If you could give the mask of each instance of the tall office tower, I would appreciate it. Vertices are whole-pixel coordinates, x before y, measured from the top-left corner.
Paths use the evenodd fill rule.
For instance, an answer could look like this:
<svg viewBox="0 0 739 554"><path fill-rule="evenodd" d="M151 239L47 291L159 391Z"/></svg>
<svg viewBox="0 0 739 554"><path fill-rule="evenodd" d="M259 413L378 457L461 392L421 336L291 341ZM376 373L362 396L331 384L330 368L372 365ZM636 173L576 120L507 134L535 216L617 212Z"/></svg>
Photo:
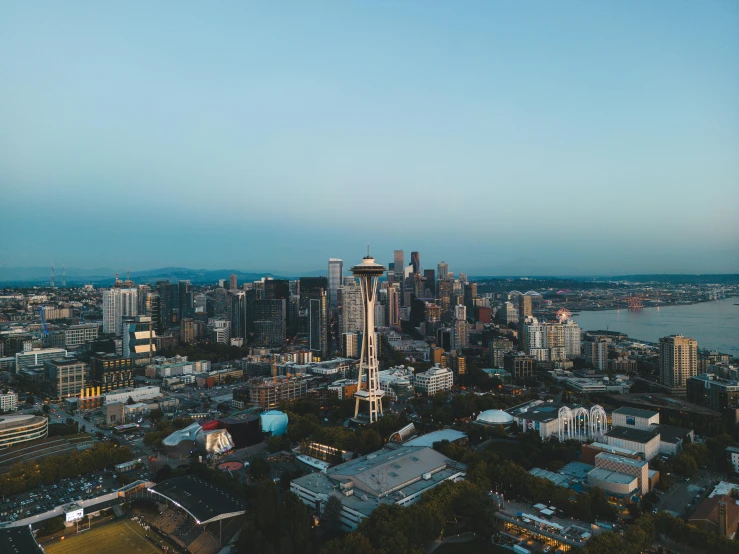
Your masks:
<svg viewBox="0 0 739 554"><path fill-rule="evenodd" d="M156 353L156 335L153 325L152 318L148 316L125 317L123 322L122 343L122 355L126 358L132 358L137 365L146 364L151 364Z"/></svg>
<svg viewBox="0 0 739 554"><path fill-rule="evenodd" d="M269 279L264 282L262 294L262 298L270 300L279 299L283 299L288 300L290 297L290 283L288 280L274 279Z"/></svg>
<svg viewBox="0 0 739 554"><path fill-rule="evenodd" d="M453 281L447 280L439 280L438 285L438 297L440 301L440 305L443 312L447 312L451 306L451 300L453 293Z"/></svg>
<svg viewBox="0 0 739 554"><path fill-rule="evenodd" d="M468 347L469 339L469 333L466 318L466 307L462 305L455 306L454 315L455 320L453 327L452 348L459 352Z"/></svg>
<svg viewBox="0 0 739 554"><path fill-rule="evenodd" d="M337 292L339 311L339 333L361 333L363 329L363 311L362 294L360 284L356 284L343 286Z"/></svg>
<svg viewBox="0 0 739 554"><path fill-rule="evenodd" d="M424 284L424 297L429 298L436 298L436 286L435 271L432 269L428 269L423 271Z"/></svg>
<svg viewBox="0 0 739 554"><path fill-rule="evenodd" d="M213 299L213 318L226 318L230 320L231 314L231 302L227 291L223 288L220 287L214 290Z"/></svg>
<svg viewBox="0 0 739 554"><path fill-rule="evenodd" d="M448 277L448 264L443 261L437 265L437 274L438 280L446 280Z"/></svg>
<svg viewBox="0 0 739 554"><path fill-rule="evenodd" d="M238 287L237 278L236 274L231 274L230 276L229 285L229 289L232 290L236 290Z"/></svg>
<svg viewBox="0 0 739 554"><path fill-rule="evenodd" d="M180 280L178 284L178 298L179 318L180 322L184 318L191 318L194 314L194 296L191 285L190 280Z"/></svg>
<svg viewBox="0 0 739 554"><path fill-rule="evenodd" d="M389 326L399 326L400 301L399 284L395 283L390 285L387 290L387 321Z"/></svg>
<svg viewBox="0 0 739 554"><path fill-rule="evenodd" d="M146 314L146 296L151 290L151 286L144 284L137 286L138 311L139 314Z"/></svg>
<svg viewBox="0 0 739 554"><path fill-rule="evenodd" d="M103 332L120 337L122 332L122 318L128 316L134 316L138 314L138 300L137 289L133 288L114 288L103 292Z"/></svg>
<svg viewBox="0 0 739 554"><path fill-rule="evenodd" d="M466 273L462 272L460 272L459 277L459 281L464 284L468 282L468 278Z"/></svg>
<svg viewBox="0 0 739 554"><path fill-rule="evenodd" d="M586 361L592 364L593 368L602 371L606 371L608 364L608 356L609 340L601 337L597 337L583 342L584 348L584 354Z"/></svg>
<svg viewBox="0 0 739 554"><path fill-rule="evenodd" d="M581 354L581 330L578 324L573 320L569 319L563 324L564 332L564 338L565 354L568 359L579 357Z"/></svg>
<svg viewBox="0 0 739 554"><path fill-rule="evenodd" d="M412 270L414 274L420 274L421 270L420 261L420 253L416 251L411 252L411 262Z"/></svg>
<svg viewBox="0 0 739 554"><path fill-rule="evenodd" d="M414 273L412 279L414 284L413 288L414 294L417 298L425 298L425 289L423 277L420 273Z"/></svg>
<svg viewBox="0 0 739 554"><path fill-rule="evenodd" d="M359 414L360 400L369 403L369 419L370 423L377 421L383 415L382 406L382 399L384 392L381 388L379 377L379 368L377 358L377 349L374 319L375 304L379 279L385 271L385 267L379 264L368 254L359 265L352 267L351 272L359 278L363 305L363 337L357 386L356 396L355 419ZM366 373L366 381L363 379Z"/></svg>
<svg viewBox="0 0 739 554"><path fill-rule="evenodd" d="M179 284L171 284L167 281L159 281L156 286L160 296L160 315L161 326L165 329L177 324L180 318L179 297Z"/></svg>
<svg viewBox="0 0 739 554"><path fill-rule="evenodd" d="M333 310L337 308L337 290L342 286L343 280L343 260L336 258L330 258L328 264L328 284L329 308Z"/></svg>
<svg viewBox="0 0 739 554"><path fill-rule="evenodd" d="M328 283L327 277L300 277L300 306L301 332L307 335L310 349L315 355L324 359L328 357L328 299L327 295Z"/></svg>
<svg viewBox="0 0 739 554"><path fill-rule="evenodd" d="M261 299L248 302L247 316L247 327L254 344L258 346L275 347L280 347L284 345L286 336L287 299Z"/></svg>
<svg viewBox="0 0 739 554"><path fill-rule="evenodd" d="M468 313L473 314L475 306L475 300L478 298L477 293L477 283L463 283L463 287L464 303L467 309Z"/></svg>
<svg viewBox="0 0 739 554"><path fill-rule="evenodd" d="M231 298L231 338L244 339L245 342L247 338L247 291L232 291Z"/></svg>
<svg viewBox="0 0 739 554"><path fill-rule="evenodd" d="M533 315L532 297L528 294L524 294L519 296L519 322L520 322Z"/></svg>
<svg viewBox="0 0 739 554"><path fill-rule="evenodd" d="M497 318L501 321L506 324L519 322L518 311L518 307L513 304L512 302L506 301L503 305L499 310L497 314Z"/></svg>
<svg viewBox="0 0 739 554"><path fill-rule="evenodd" d="M180 326L180 342L187 343L194 342L197 335L197 328L195 325L195 320L190 318L186 318L181 321Z"/></svg>
<svg viewBox="0 0 739 554"><path fill-rule="evenodd" d="M566 352L564 334L564 325L557 321L558 322L545 322L545 337L546 347L549 351L549 361L560 361L566 359Z"/></svg>
<svg viewBox="0 0 739 554"><path fill-rule="evenodd" d="M402 296L403 288L402 284L404 277L405 259L403 250L394 250L394 262L393 269L395 277L395 282L401 283L400 292Z"/></svg>
<svg viewBox="0 0 739 554"><path fill-rule="evenodd" d="M659 357L660 379L662 384L669 387L675 393L685 393L687 380L691 377L697 375L698 368L697 341L680 335L672 335L659 339Z"/></svg>
<svg viewBox="0 0 739 554"><path fill-rule="evenodd" d="M145 301L145 309L141 315L147 315L152 318L152 322L156 331L161 331L161 322L160 297L158 292L150 292L146 294Z"/></svg>

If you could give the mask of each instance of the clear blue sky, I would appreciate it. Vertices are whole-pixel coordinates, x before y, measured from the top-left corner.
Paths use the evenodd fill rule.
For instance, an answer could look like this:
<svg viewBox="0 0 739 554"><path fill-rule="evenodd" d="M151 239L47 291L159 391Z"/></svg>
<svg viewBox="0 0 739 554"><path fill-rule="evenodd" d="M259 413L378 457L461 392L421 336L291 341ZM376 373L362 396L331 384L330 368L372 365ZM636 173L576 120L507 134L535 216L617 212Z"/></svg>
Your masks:
<svg viewBox="0 0 739 554"><path fill-rule="evenodd" d="M547 1L121 2L0 2L0 266L56 265L143 269L173 265L291 272L323 268L330 255L358 261L368 241L382 263L391 262L393 249L420 250L424 267L446 260L453 271L474 274L592 274L646 272L739 272L739 1Z"/></svg>

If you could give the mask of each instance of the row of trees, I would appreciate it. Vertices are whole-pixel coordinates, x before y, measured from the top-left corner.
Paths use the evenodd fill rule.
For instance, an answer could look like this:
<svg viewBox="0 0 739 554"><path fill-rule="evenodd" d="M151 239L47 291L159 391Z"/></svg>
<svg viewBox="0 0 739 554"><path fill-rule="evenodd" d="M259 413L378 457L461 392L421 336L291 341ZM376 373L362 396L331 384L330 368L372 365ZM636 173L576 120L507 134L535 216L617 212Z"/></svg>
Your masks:
<svg viewBox="0 0 739 554"><path fill-rule="evenodd" d="M37 487L42 484L50 484L60 479L77 476L88 473L131 460L134 455L128 447L119 447L115 444L107 443L95 443L91 448L81 451L47 457L36 460L18 463L12 466L8 472L0 476L0 488L7 497Z"/></svg>
<svg viewBox="0 0 739 554"><path fill-rule="evenodd" d="M590 539L583 550L583 554L637 554L645 551L650 548L655 541L672 548L686 545L699 551L715 554L739 554L739 543L733 541L714 533L707 533L694 526L690 525L681 519L673 517L664 512L655 515L643 515L621 535L611 532L607 532Z"/></svg>

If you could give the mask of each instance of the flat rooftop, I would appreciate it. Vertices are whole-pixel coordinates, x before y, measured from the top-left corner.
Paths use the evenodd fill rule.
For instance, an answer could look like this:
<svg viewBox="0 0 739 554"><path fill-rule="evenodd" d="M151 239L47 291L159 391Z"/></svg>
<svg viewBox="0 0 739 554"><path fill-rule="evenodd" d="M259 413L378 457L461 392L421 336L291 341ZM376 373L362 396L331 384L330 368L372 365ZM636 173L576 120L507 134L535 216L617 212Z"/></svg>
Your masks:
<svg viewBox="0 0 739 554"><path fill-rule="evenodd" d="M647 443L659 435L659 431L657 429L647 430L643 430L620 427L615 427L606 433L607 437L620 439L643 444Z"/></svg>
<svg viewBox="0 0 739 554"><path fill-rule="evenodd" d="M435 431L412 439L402 444L408 448L412 446L433 447L434 443L446 440L446 441L453 442L467 438L467 435L463 432L451 429L442 429L444 430Z"/></svg>
<svg viewBox="0 0 739 554"><path fill-rule="evenodd" d="M595 456L596 460L606 460L630 466L636 468L643 468L644 466L648 466L648 462L642 460L620 456L604 452L603 452Z"/></svg>
<svg viewBox="0 0 739 554"><path fill-rule="evenodd" d="M648 419L658 415L659 412L654 410L647 410L639 408L626 406L616 409L611 413L617 414L621 414L629 416L639 417Z"/></svg>
<svg viewBox="0 0 739 554"><path fill-rule="evenodd" d="M594 468L588 475L589 479L591 477L598 480L619 484L629 484L638 478L632 475L628 475L602 468Z"/></svg>

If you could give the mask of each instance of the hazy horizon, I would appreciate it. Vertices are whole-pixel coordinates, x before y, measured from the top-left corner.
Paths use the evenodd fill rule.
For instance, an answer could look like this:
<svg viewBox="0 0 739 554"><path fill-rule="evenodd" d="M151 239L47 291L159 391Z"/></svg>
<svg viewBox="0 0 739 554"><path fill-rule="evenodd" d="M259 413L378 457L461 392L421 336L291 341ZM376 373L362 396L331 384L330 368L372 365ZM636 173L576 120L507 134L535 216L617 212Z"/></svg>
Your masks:
<svg viewBox="0 0 739 554"><path fill-rule="evenodd" d="M347 267L361 260L368 241L379 263L388 264L395 248L420 251L422 266L433 269L443 259L457 275L584 275L739 273L739 65L739 2L532 2L415 2L247 4L229 1L213 6L191 2L103 4L10 1L0 4L0 207L0 266L131 267L247 268L289 274L319 270L332 257L343 258Z"/></svg>

